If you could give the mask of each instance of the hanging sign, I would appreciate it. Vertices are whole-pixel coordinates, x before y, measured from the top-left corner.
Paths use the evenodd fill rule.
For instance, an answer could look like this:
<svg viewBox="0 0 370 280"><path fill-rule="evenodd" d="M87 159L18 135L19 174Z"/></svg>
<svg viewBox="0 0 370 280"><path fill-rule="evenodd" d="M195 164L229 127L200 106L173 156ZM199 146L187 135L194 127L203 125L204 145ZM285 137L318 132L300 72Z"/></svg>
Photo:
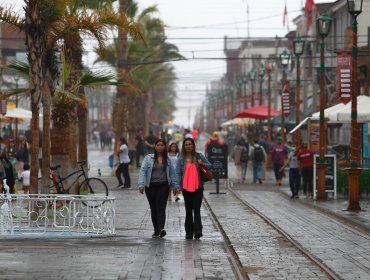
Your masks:
<svg viewBox="0 0 370 280"><path fill-rule="evenodd" d="M290 95L289 81L286 81L282 93L281 97L282 107L282 112L284 116L284 117L288 118L291 112Z"/></svg>
<svg viewBox="0 0 370 280"><path fill-rule="evenodd" d="M352 80L351 82L352 76L351 77L352 71L352 64L351 53L347 51L339 51L337 55L338 77L339 101L340 100L343 104L346 104L350 102L352 97L351 88Z"/></svg>
<svg viewBox="0 0 370 280"><path fill-rule="evenodd" d="M6 115L7 111L7 99L3 96L1 96L0 99L0 114L5 115Z"/></svg>

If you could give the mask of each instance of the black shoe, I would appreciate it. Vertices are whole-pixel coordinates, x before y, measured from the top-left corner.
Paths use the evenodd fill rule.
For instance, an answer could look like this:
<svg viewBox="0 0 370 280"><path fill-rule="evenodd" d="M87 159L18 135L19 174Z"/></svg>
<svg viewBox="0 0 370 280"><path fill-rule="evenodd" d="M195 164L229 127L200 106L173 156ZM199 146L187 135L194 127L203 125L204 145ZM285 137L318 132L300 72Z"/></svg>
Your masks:
<svg viewBox="0 0 370 280"><path fill-rule="evenodd" d="M294 197L297 199L299 199L299 196L297 195Z"/></svg>
<svg viewBox="0 0 370 280"><path fill-rule="evenodd" d="M295 198L295 195L293 195L290 197L291 199Z"/></svg>
<svg viewBox="0 0 370 280"><path fill-rule="evenodd" d="M123 186L123 184L120 184L115 187L117 188L122 188Z"/></svg>
<svg viewBox="0 0 370 280"><path fill-rule="evenodd" d="M193 235L191 234L186 234L186 239L193 239Z"/></svg>
<svg viewBox="0 0 370 280"><path fill-rule="evenodd" d="M262 185L262 180L260 179L258 179L260 185L261 183Z"/></svg>
<svg viewBox="0 0 370 280"><path fill-rule="evenodd" d="M174 200L177 202L181 199L178 197Z"/></svg>
<svg viewBox="0 0 370 280"><path fill-rule="evenodd" d="M159 233L159 237L162 238L166 235L166 232L163 228Z"/></svg>
<svg viewBox="0 0 370 280"><path fill-rule="evenodd" d="M202 237L203 236L201 232L200 233L196 233L194 236L195 239L198 239Z"/></svg>
<svg viewBox="0 0 370 280"><path fill-rule="evenodd" d="M152 238L158 238L159 237L159 233L158 232L155 232L152 234Z"/></svg>

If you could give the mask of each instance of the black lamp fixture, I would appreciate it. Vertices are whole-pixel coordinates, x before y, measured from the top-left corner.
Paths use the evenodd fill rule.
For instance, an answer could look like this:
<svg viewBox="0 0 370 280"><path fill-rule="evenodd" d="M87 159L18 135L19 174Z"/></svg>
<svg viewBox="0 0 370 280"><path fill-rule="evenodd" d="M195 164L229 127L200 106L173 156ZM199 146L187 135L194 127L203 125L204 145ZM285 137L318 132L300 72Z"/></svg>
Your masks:
<svg viewBox="0 0 370 280"><path fill-rule="evenodd" d="M326 12L325 12L319 16L317 20L318 22L317 28L318 30L319 35L323 38L327 36L329 34L331 26L332 21L332 17Z"/></svg>
<svg viewBox="0 0 370 280"><path fill-rule="evenodd" d="M285 50L284 48L284 50L280 55L280 60L281 64L283 67L287 67L289 64L291 57L290 51L289 53L286 48Z"/></svg>
<svg viewBox="0 0 370 280"><path fill-rule="evenodd" d="M306 42L302 40L300 35L298 33L297 35L293 41L293 51L295 55L296 56L298 57L302 55L304 51L305 43Z"/></svg>
<svg viewBox="0 0 370 280"><path fill-rule="evenodd" d="M362 10L363 0L347 0L347 6L348 12L354 16L357 16L362 13Z"/></svg>

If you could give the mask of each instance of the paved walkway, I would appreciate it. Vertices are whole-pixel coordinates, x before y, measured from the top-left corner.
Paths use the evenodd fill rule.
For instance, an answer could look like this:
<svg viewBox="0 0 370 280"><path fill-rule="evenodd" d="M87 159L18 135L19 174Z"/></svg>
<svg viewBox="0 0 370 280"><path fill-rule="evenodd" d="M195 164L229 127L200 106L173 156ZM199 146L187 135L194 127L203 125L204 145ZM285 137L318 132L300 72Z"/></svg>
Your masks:
<svg viewBox="0 0 370 280"><path fill-rule="evenodd" d="M89 151L91 176L99 176L98 168L102 178L109 184L110 194L117 198L116 213L116 235L108 238L52 238L3 240L0 244L0 255L1 261L0 279L240 279L240 275L236 270L224 239L206 208L202 207L202 219L204 227L204 237L200 240L185 240L183 225L185 216L183 200L168 202L167 213L166 237L162 239L151 239L152 229L148 204L145 195L140 195L136 189L115 190L117 183L108 166L109 151ZM355 213L343 211L346 207L346 201L340 200L317 203L303 197L293 200L289 199L289 190L287 186L280 187L274 186L271 173L267 173L267 178L262 185L253 185L250 178L246 184L234 184L232 188L242 199L251 205L276 224L308 251L336 273L341 279L370 279L370 241L368 228L370 217L369 210ZM205 197L213 213L218 219L240 262L250 279L328 279L326 275L315 266L280 234L274 230L261 218L235 198L222 182L221 191L227 193L222 195L209 194L215 191L215 184L206 184ZM349 225L345 225L337 219L332 218L322 212L323 209L346 220ZM231 180L235 181L235 169L230 162L229 171ZM370 203L364 200L360 202L362 208L368 210ZM132 181L135 185L137 175L132 168ZM356 223L362 227L360 231L355 228ZM250 168L247 177L251 178Z"/></svg>
<svg viewBox="0 0 370 280"><path fill-rule="evenodd" d="M2 241L0 245L0 256L1 262L0 279L123 279L238 279L225 246L224 240L215 227L206 210L203 208L202 216L204 228L204 238L200 240L185 240L183 225L185 213L183 202L169 202L167 210L167 236L162 239L151 239L152 228L148 205L145 195L141 195L136 189L122 190L115 190L116 178L104 178L110 189L110 194L117 198L116 211L116 236L105 238L58 238L18 239Z"/></svg>

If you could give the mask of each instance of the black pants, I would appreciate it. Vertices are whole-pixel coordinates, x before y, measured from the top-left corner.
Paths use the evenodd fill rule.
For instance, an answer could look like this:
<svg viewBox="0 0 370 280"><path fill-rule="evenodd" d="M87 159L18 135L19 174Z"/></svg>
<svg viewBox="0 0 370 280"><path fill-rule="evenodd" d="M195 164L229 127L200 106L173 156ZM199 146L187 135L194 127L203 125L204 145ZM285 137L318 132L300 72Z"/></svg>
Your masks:
<svg viewBox="0 0 370 280"><path fill-rule="evenodd" d="M274 175L275 173L275 178L278 182L278 180L282 180L282 179L284 176L284 171L280 171L280 170L283 165L282 163L273 163Z"/></svg>
<svg viewBox="0 0 370 280"><path fill-rule="evenodd" d="M203 188L199 188L194 192L190 192L183 190L182 192L185 204L186 213L185 222L185 229L186 235L190 235L192 236L193 234L202 233L202 227L200 210L202 202L203 196Z"/></svg>
<svg viewBox="0 0 370 280"><path fill-rule="evenodd" d="M289 183L292 194L292 196L298 196L298 193L300 185L300 176L299 169L297 168L290 168L289 171Z"/></svg>
<svg viewBox="0 0 370 280"><path fill-rule="evenodd" d="M136 156L136 167L139 168L140 166L140 161L141 155L144 153L136 151L135 158Z"/></svg>
<svg viewBox="0 0 370 280"><path fill-rule="evenodd" d="M303 189L304 193L307 194L312 194L313 190L313 167L306 167L302 168Z"/></svg>
<svg viewBox="0 0 370 280"><path fill-rule="evenodd" d="M120 163L120 164L117 169L115 173L118 180L119 185L123 185L126 187L131 187L131 181L129 173L129 163ZM124 180L125 180L124 185L122 179L121 174L123 174Z"/></svg>
<svg viewBox="0 0 370 280"><path fill-rule="evenodd" d="M166 209L169 190L169 186L167 182L163 183L151 183L149 189L147 186L145 189L146 196L148 200L150 206L152 223L154 228L154 232L159 233L165 227L166 213Z"/></svg>

